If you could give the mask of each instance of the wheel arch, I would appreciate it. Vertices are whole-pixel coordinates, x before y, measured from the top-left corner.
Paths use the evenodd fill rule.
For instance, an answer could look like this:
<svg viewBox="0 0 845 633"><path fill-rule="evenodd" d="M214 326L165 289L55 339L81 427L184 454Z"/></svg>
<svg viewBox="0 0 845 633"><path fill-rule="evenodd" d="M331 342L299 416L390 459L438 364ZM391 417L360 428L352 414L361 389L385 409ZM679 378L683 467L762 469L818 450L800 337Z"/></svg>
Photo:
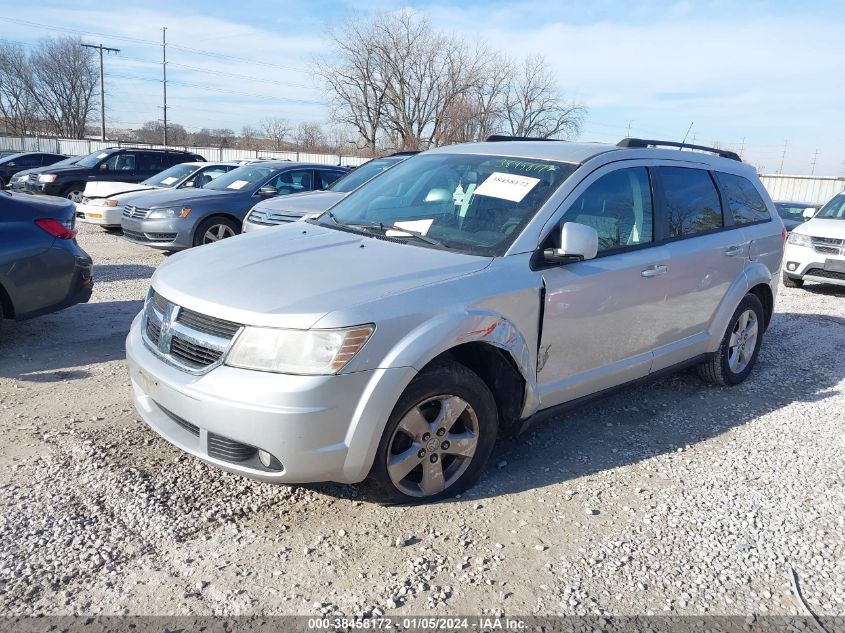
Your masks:
<svg viewBox="0 0 845 633"><path fill-rule="evenodd" d="M6 290L1 280L0 283L0 305L2 308L3 314L5 318L14 319L15 317L15 309L10 296Z"/></svg>
<svg viewBox="0 0 845 633"><path fill-rule="evenodd" d="M217 211L208 214L204 217L195 223L191 236L191 242L194 243L195 241L200 227L209 221L216 218L224 218L233 221L238 227L238 231L242 233L243 221L235 215L227 211Z"/></svg>

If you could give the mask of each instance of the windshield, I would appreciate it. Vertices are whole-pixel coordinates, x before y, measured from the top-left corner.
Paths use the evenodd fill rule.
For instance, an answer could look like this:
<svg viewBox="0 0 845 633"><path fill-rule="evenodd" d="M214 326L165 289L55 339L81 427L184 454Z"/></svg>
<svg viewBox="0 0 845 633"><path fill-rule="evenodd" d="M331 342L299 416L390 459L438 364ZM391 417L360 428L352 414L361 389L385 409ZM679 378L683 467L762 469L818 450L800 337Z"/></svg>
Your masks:
<svg viewBox="0 0 845 633"><path fill-rule="evenodd" d="M76 164L82 167L94 167L111 154L111 152L105 151L99 151L90 154L78 160Z"/></svg>
<svg viewBox="0 0 845 633"><path fill-rule="evenodd" d="M839 194L832 199L816 214L815 218L836 219L845 219L845 194Z"/></svg>
<svg viewBox="0 0 845 633"><path fill-rule="evenodd" d="M344 225L365 232L376 232L394 238L407 238L409 243L486 256L502 255L551 194L576 170L576 165L539 160L519 159L501 156L454 154L423 154L403 161L380 177L367 183L339 202L319 218L320 223L330 226Z"/></svg>
<svg viewBox="0 0 845 633"><path fill-rule="evenodd" d="M179 164L163 171L143 181L141 184L161 188L174 186L200 168L195 165L191 165Z"/></svg>
<svg viewBox="0 0 845 633"><path fill-rule="evenodd" d="M805 210L813 205L808 204L776 203L776 209L781 218L792 220L804 221L803 214Z"/></svg>
<svg viewBox="0 0 845 633"><path fill-rule="evenodd" d="M395 164L401 162L402 158L384 158L374 159L362 165L343 177L339 179L327 189L334 192L347 193L357 188L361 185Z"/></svg>
<svg viewBox="0 0 845 633"><path fill-rule="evenodd" d="M251 164L240 167L220 176L204 186L203 189L236 191L243 190L249 190L259 185L279 170L271 167L263 166L260 164Z"/></svg>

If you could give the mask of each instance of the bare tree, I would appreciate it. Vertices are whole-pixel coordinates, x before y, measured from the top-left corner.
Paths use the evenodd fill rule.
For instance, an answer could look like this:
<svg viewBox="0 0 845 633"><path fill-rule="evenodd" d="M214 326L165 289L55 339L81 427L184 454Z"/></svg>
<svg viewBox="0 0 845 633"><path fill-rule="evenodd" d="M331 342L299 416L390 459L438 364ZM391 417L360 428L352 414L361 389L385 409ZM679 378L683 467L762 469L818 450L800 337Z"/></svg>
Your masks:
<svg viewBox="0 0 845 633"><path fill-rule="evenodd" d="M536 136L544 138L560 137L572 138L577 136L586 113L584 106L565 99L559 90L555 76L543 55L531 55L526 58L521 66L517 68L511 84L505 95L503 102L504 117L510 134L517 136Z"/></svg>
<svg viewBox="0 0 845 633"><path fill-rule="evenodd" d="M43 40L28 60L32 72L23 74L29 92L39 111L39 115L47 121L53 133L72 138L84 137L86 123L97 105L94 96L99 76L93 50L81 46L81 38L67 36Z"/></svg>
<svg viewBox="0 0 845 633"><path fill-rule="evenodd" d="M256 140L259 135L259 131L256 128L246 125L241 128L240 136L238 144L244 147L250 148L254 146Z"/></svg>
<svg viewBox="0 0 845 633"><path fill-rule="evenodd" d="M270 139L273 143L273 149L277 151L283 149L284 144L291 130L288 121L282 118L275 117L264 119L260 124L262 130L266 137Z"/></svg>
<svg viewBox="0 0 845 633"><path fill-rule="evenodd" d="M37 121L36 105L28 89L28 76L30 69L23 46L14 43L0 42L0 115L4 120L4 130L8 133L22 135L32 131Z"/></svg>
<svg viewBox="0 0 845 633"><path fill-rule="evenodd" d="M163 124L161 120L146 121L141 128L134 130L134 136L135 140L142 143L159 144L163 136ZM171 144L178 145L186 145L189 139L189 135L184 126L178 123L168 122L168 140Z"/></svg>
<svg viewBox="0 0 845 633"><path fill-rule="evenodd" d="M298 125L294 134L294 140L298 148L309 150L320 149L326 145L326 137L321 125L315 122L303 122Z"/></svg>

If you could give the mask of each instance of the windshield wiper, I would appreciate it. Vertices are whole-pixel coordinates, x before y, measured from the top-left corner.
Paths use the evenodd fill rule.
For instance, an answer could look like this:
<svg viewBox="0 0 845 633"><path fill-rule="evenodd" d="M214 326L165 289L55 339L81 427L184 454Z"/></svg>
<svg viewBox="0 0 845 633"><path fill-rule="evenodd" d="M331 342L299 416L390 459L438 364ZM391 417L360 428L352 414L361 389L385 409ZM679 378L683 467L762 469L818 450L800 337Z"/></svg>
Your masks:
<svg viewBox="0 0 845 633"><path fill-rule="evenodd" d="M385 225L384 223L361 224L352 224L346 225L353 227L363 229L368 231L377 230L383 231L385 235L387 231L392 230L406 234L402 236L388 236L400 238L406 237L411 238L415 238L428 244L448 249L449 247L439 241L427 236L423 233L392 224Z"/></svg>

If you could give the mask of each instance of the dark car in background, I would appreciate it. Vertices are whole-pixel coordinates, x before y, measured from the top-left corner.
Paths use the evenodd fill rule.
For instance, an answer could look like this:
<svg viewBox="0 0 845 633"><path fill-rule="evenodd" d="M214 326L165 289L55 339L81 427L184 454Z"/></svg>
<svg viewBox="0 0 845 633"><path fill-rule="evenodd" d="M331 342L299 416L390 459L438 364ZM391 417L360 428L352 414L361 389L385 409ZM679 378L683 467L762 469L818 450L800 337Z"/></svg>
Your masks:
<svg viewBox="0 0 845 633"><path fill-rule="evenodd" d="M318 186L314 171L327 168L323 165L276 160L255 162L237 168L213 180L200 189L187 189L146 192L124 207L121 223L125 239L168 251L176 251L218 241L240 233L244 217L254 205L263 199L309 191Z"/></svg>
<svg viewBox="0 0 845 633"><path fill-rule="evenodd" d="M93 289L92 271L93 265L91 257L76 244L74 204L66 200L31 196L0 190L0 323L5 319L24 320L89 300Z"/></svg>
<svg viewBox="0 0 845 633"><path fill-rule="evenodd" d="M790 232L799 225L807 221L804 212L808 209L812 208L817 212L821 205L815 203L811 203L790 201L775 201L774 203L778 214L781 218L788 232Z"/></svg>
<svg viewBox="0 0 845 633"><path fill-rule="evenodd" d="M13 154L6 156L0 157L0 189L4 189L10 181L12 176L23 170L37 168L52 165L67 158L66 156L60 154L40 152L22 152Z"/></svg>
<svg viewBox="0 0 845 633"><path fill-rule="evenodd" d="M80 202L87 183L98 181L114 181L138 183L174 165L185 162L206 161L203 157L193 153L179 150L167 150L124 147L126 148L109 148L92 153L80 159L71 165L66 165L42 171L38 176L36 183L27 182L26 191L31 193L61 196L76 202Z"/></svg>
<svg viewBox="0 0 845 633"><path fill-rule="evenodd" d="M74 164L82 158L82 156L70 156L48 166L26 169L17 172L12 175L6 186L7 189L17 192L27 192L27 185L31 188L37 185L38 175L48 170Z"/></svg>
<svg viewBox="0 0 845 633"><path fill-rule="evenodd" d="M243 233L319 215L352 191L387 169L418 153L413 151L396 153L369 161L354 169L342 177L334 176L327 186L319 187L314 191L264 201L255 206L243 223ZM326 166L325 170L336 170L341 168Z"/></svg>

